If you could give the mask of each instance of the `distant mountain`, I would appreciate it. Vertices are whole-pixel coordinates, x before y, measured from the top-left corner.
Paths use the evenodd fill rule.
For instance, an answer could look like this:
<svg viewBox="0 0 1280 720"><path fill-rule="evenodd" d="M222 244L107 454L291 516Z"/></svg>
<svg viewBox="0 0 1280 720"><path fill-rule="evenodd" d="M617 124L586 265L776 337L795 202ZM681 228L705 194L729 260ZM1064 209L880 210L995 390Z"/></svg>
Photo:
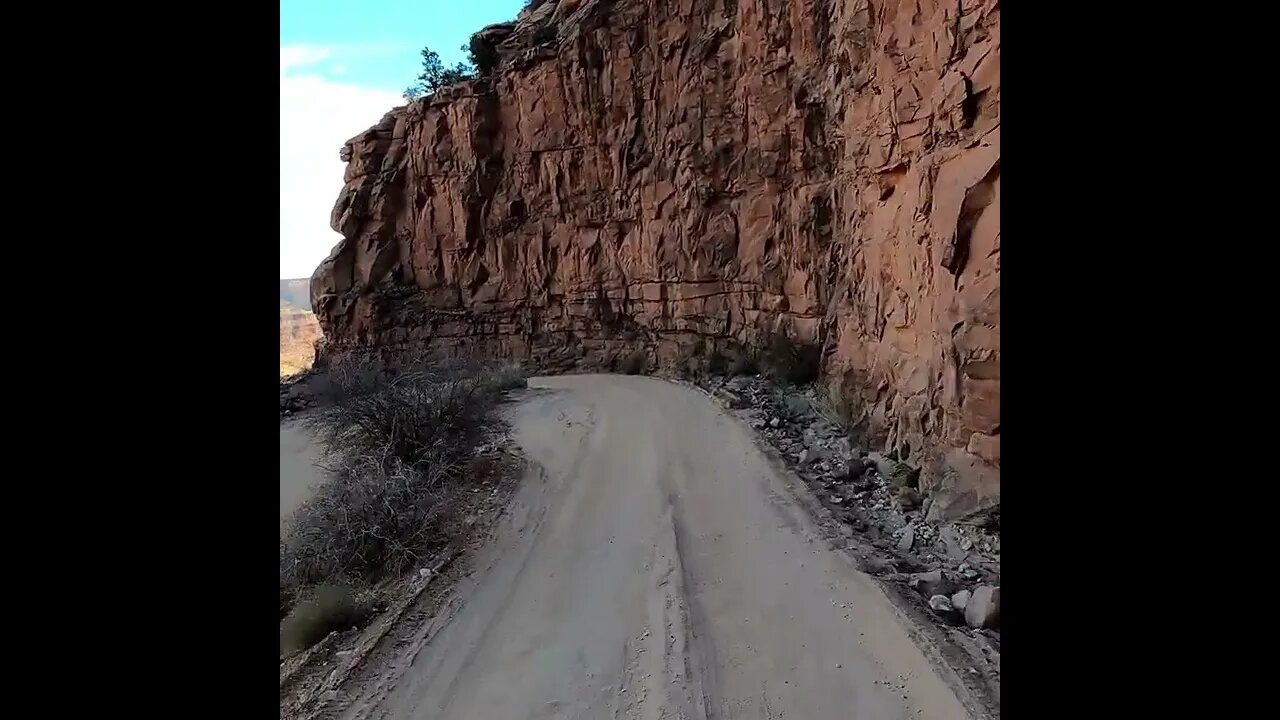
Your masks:
<svg viewBox="0 0 1280 720"><path fill-rule="evenodd" d="M311 311L310 296L310 278L301 279L280 279L280 297L282 302L300 309Z"/></svg>

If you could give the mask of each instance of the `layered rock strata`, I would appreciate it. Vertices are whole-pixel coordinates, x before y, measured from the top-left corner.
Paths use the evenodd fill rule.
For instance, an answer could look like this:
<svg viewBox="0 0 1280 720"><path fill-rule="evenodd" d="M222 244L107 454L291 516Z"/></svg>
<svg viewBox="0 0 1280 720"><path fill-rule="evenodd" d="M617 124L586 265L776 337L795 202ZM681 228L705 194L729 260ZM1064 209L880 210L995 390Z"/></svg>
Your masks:
<svg viewBox="0 0 1280 720"><path fill-rule="evenodd" d="M335 363L370 348L392 359L423 350L489 353L521 359L548 370L608 368L640 349L657 365L699 366L781 336L822 350L822 379L862 439L920 465L933 519L973 518L999 505L1000 22L998 1L718 0L563 0L535 5L514 22L487 28L476 35L491 72L397 109L343 147L347 181L331 217L343 240L312 278L312 303L325 334L320 363Z"/></svg>

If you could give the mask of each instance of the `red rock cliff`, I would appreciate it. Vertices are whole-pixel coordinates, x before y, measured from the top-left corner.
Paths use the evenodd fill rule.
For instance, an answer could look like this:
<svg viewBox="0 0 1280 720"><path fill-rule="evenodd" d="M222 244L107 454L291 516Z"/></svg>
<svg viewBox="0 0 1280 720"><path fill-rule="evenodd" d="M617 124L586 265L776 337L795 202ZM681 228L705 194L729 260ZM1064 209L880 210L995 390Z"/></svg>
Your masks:
<svg viewBox="0 0 1280 720"><path fill-rule="evenodd" d="M999 505L999 342L1000 32L998 0L956 2L827 0L560 0L523 12L517 23L487 28L479 35L499 57L497 71L396 110L343 148L347 181L331 220L345 239L312 277L312 301L326 336L321 362L339 362L355 349L369 347L393 354L422 346L479 348L549 366L603 367L621 353L644 347L660 363L686 362L732 345L755 345L774 332L823 348L823 378L867 439L922 464L935 518L958 518Z"/></svg>

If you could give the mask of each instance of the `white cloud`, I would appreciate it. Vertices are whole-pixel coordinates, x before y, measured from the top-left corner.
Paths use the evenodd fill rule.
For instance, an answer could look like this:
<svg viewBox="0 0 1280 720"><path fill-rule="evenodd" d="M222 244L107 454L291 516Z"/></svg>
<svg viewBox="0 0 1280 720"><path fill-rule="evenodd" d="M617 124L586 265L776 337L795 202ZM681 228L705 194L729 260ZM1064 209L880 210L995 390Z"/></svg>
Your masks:
<svg viewBox="0 0 1280 720"><path fill-rule="evenodd" d="M299 45L280 47L280 68L282 75L287 73L292 69L314 65L330 56L332 52L330 48L322 46Z"/></svg>
<svg viewBox="0 0 1280 720"><path fill-rule="evenodd" d="M281 236L280 247L281 277L308 277L342 237L329 228L330 212L342 188L344 164L339 160L339 151L344 142L374 124L388 111L403 102L399 94L346 82L335 82L306 69L343 55L342 50L318 46L294 45L281 48L281 178Z"/></svg>

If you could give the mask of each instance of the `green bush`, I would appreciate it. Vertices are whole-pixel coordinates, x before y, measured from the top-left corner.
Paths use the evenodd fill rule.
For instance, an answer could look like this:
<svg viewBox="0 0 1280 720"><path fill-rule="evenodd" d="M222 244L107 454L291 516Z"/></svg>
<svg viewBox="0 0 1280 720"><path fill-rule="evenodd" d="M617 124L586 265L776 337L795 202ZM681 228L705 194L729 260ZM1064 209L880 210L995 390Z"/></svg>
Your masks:
<svg viewBox="0 0 1280 720"><path fill-rule="evenodd" d="M471 65L480 76L488 76L498 66L499 55L492 43L483 39L478 35L473 35L470 39L469 43L461 48L468 54Z"/></svg>

